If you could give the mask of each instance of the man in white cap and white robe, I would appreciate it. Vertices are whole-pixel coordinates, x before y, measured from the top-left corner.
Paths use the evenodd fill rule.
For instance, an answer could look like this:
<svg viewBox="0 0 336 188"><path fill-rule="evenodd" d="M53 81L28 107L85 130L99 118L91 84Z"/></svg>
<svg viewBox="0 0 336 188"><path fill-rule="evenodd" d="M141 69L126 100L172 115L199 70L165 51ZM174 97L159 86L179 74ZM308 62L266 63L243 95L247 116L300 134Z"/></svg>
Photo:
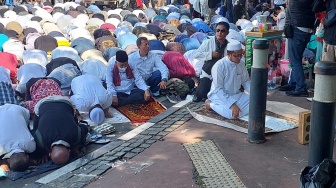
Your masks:
<svg viewBox="0 0 336 188"><path fill-rule="evenodd" d="M71 87L73 94L70 98L75 105L77 109L81 112L88 112L91 121L96 124L99 124L103 122L105 118L111 118L112 116L108 113L109 107L112 103L112 94L109 94L103 86L102 81L97 77L93 75L85 74L87 75L82 75L77 77L72 80Z"/></svg>
<svg viewBox="0 0 336 188"><path fill-rule="evenodd" d="M243 116L249 113L249 94L244 93L240 91L241 85L249 93L250 91L250 81L248 73L243 60L242 62L243 52L241 45L238 41L233 41L235 42L230 42L227 46L227 56L218 61L213 67L211 72L213 79L210 91L208 94L208 99L205 103L206 107L209 111L211 109L213 110L222 116L229 119L235 119Z"/></svg>

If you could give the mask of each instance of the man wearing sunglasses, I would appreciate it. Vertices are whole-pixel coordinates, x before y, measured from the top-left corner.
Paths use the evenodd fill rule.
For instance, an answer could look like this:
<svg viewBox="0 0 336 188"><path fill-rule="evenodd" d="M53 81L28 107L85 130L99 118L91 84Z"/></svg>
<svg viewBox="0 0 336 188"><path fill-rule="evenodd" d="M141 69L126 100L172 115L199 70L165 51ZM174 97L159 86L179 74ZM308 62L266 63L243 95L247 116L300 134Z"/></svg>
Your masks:
<svg viewBox="0 0 336 188"><path fill-rule="evenodd" d="M194 55L194 59L205 60L200 77L200 81L193 98L193 102L197 102L204 101L207 97L207 95L210 90L212 80L211 73L212 68L215 63L226 55L226 47L228 43L226 37L229 33L229 24L225 22L219 22L216 26L216 36L207 40L203 41L200 47L195 51Z"/></svg>
<svg viewBox="0 0 336 188"><path fill-rule="evenodd" d="M235 119L243 116L248 114L249 108L249 94L244 93L240 91L241 85L249 93L250 91L250 81L248 73L246 68L245 63L242 59L243 53L240 42L236 41L230 42L227 46L227 56L220 60L213 66L212 71L212 75L213 79L210 92L208 93L208 98L205 102L206 107L209 111L211 109L213 110L222 116L229 119Z"/></svg>

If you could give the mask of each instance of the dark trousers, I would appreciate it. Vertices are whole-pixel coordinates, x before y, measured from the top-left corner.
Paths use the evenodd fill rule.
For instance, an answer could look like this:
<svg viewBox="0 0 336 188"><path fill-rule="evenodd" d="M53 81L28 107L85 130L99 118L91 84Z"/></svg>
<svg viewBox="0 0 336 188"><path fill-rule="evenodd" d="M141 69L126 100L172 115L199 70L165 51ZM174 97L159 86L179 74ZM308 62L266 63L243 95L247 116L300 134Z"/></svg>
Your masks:
<svg viewBox="0 0 336 188"><path fill-rule="evenodd" d="M306 86L304 73L302 63L303 53L310 39L311 35L311 33L307 33L302 31L297 28L294 28L294 33L293 37L288 39L288 54L290 62L292 69L290 77L290 84L296 83L296 87L295 90L307 89L306 88Z"/></svg>
<svg viewBox="0 0 336 188"><path fill-rule="evenodd" d="M143 1L147 8L149 8L149 2L151 2L152 9L153 8L155 8L155 0L143 0Z"/></svg>
<svg viewBox="0 0 336 188"><path fill-rule="evenodd" d="M207 99L207 95L209 92L211 87L212 81L208 78L201 78L198 86L196 89L195 96L200 99Z"/></svg>
<svg viewBox="0 0 336 188"><path fill-rule="evenodd" d="M133 89L130 94L125 93L121 92L117 92L118 104L119 107L122 106L129 104L144 104L148 102L144 99L144 91L140 89L136 88L137 89Z"/></svg>
<svg viewBox="0 0 336 188"><path fill-rule="evenodd" d="M153 93L158 92L160 88L158 85L161 81L162 80L161 76L161 72L158 70L157 70L153 72L151 77L146 80L146 83L149 87L150 85L150 91Z"/></svg>

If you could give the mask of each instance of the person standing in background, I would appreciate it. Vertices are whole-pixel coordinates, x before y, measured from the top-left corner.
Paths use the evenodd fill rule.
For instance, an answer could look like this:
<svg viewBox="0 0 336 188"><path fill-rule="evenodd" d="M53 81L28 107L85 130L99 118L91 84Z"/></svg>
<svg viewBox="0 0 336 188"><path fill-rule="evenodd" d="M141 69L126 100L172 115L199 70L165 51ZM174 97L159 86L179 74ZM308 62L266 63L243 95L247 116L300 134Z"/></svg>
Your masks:
<svg viewBox="0 0 336 188"><path fill-rule="evenodd" d="M289 96L298 97L307 97L308 95L307 86L305 81L305 77L302 64L303 53L308 43L313 32L315 19L315 15L312 9L312 5L314 2L314 0L290 0L289 3L288 9L286 13L286 23L284 29L286 38L288 38L288 54L290 62L292 69L289 84L281 87L280 86L280 91L288 91L285 93Z"/></svg>
<svg viewBox="0 0 336 188"><path fill-rule="evenodd" d="M328 13L332 12L330 11L335 11L336 7L336 2L333 0L317 0L313 6L313 10L316 14L320 12L320 14L325 11L327 16L325 18L323 23L324 29L324 33L323 38L324 36L322 54L321 60L326 61L331 61L335 62L336 60L336 18L335 13L333 17L328 17Z"/></svg>

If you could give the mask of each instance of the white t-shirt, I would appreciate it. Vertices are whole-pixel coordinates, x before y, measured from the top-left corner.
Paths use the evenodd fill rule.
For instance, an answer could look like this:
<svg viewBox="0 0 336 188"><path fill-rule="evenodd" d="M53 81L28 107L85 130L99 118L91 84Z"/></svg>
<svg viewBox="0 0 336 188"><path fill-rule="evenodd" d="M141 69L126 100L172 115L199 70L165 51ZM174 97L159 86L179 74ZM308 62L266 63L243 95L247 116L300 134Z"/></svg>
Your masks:
<svg viewBox="0 0 336 188"><path fill-rule="evenodd" d="M14 153L24 152L29 153L33 152L36 148L36 144L33 137L27 127L29 120L30 115L28 110L18 105L10 104L6 104L0 107L0 123L1 121L0 128L0 156L4 154L6 155L2 158L8 158Z"/></svg>
<svg viewBox="0 0 336 188"><path fill-rule="evenodd" d="M283 30L284 29L286 14L285 16L285 12L280 12L277 16L277 25L279 29L279 30Z"/></svg>

